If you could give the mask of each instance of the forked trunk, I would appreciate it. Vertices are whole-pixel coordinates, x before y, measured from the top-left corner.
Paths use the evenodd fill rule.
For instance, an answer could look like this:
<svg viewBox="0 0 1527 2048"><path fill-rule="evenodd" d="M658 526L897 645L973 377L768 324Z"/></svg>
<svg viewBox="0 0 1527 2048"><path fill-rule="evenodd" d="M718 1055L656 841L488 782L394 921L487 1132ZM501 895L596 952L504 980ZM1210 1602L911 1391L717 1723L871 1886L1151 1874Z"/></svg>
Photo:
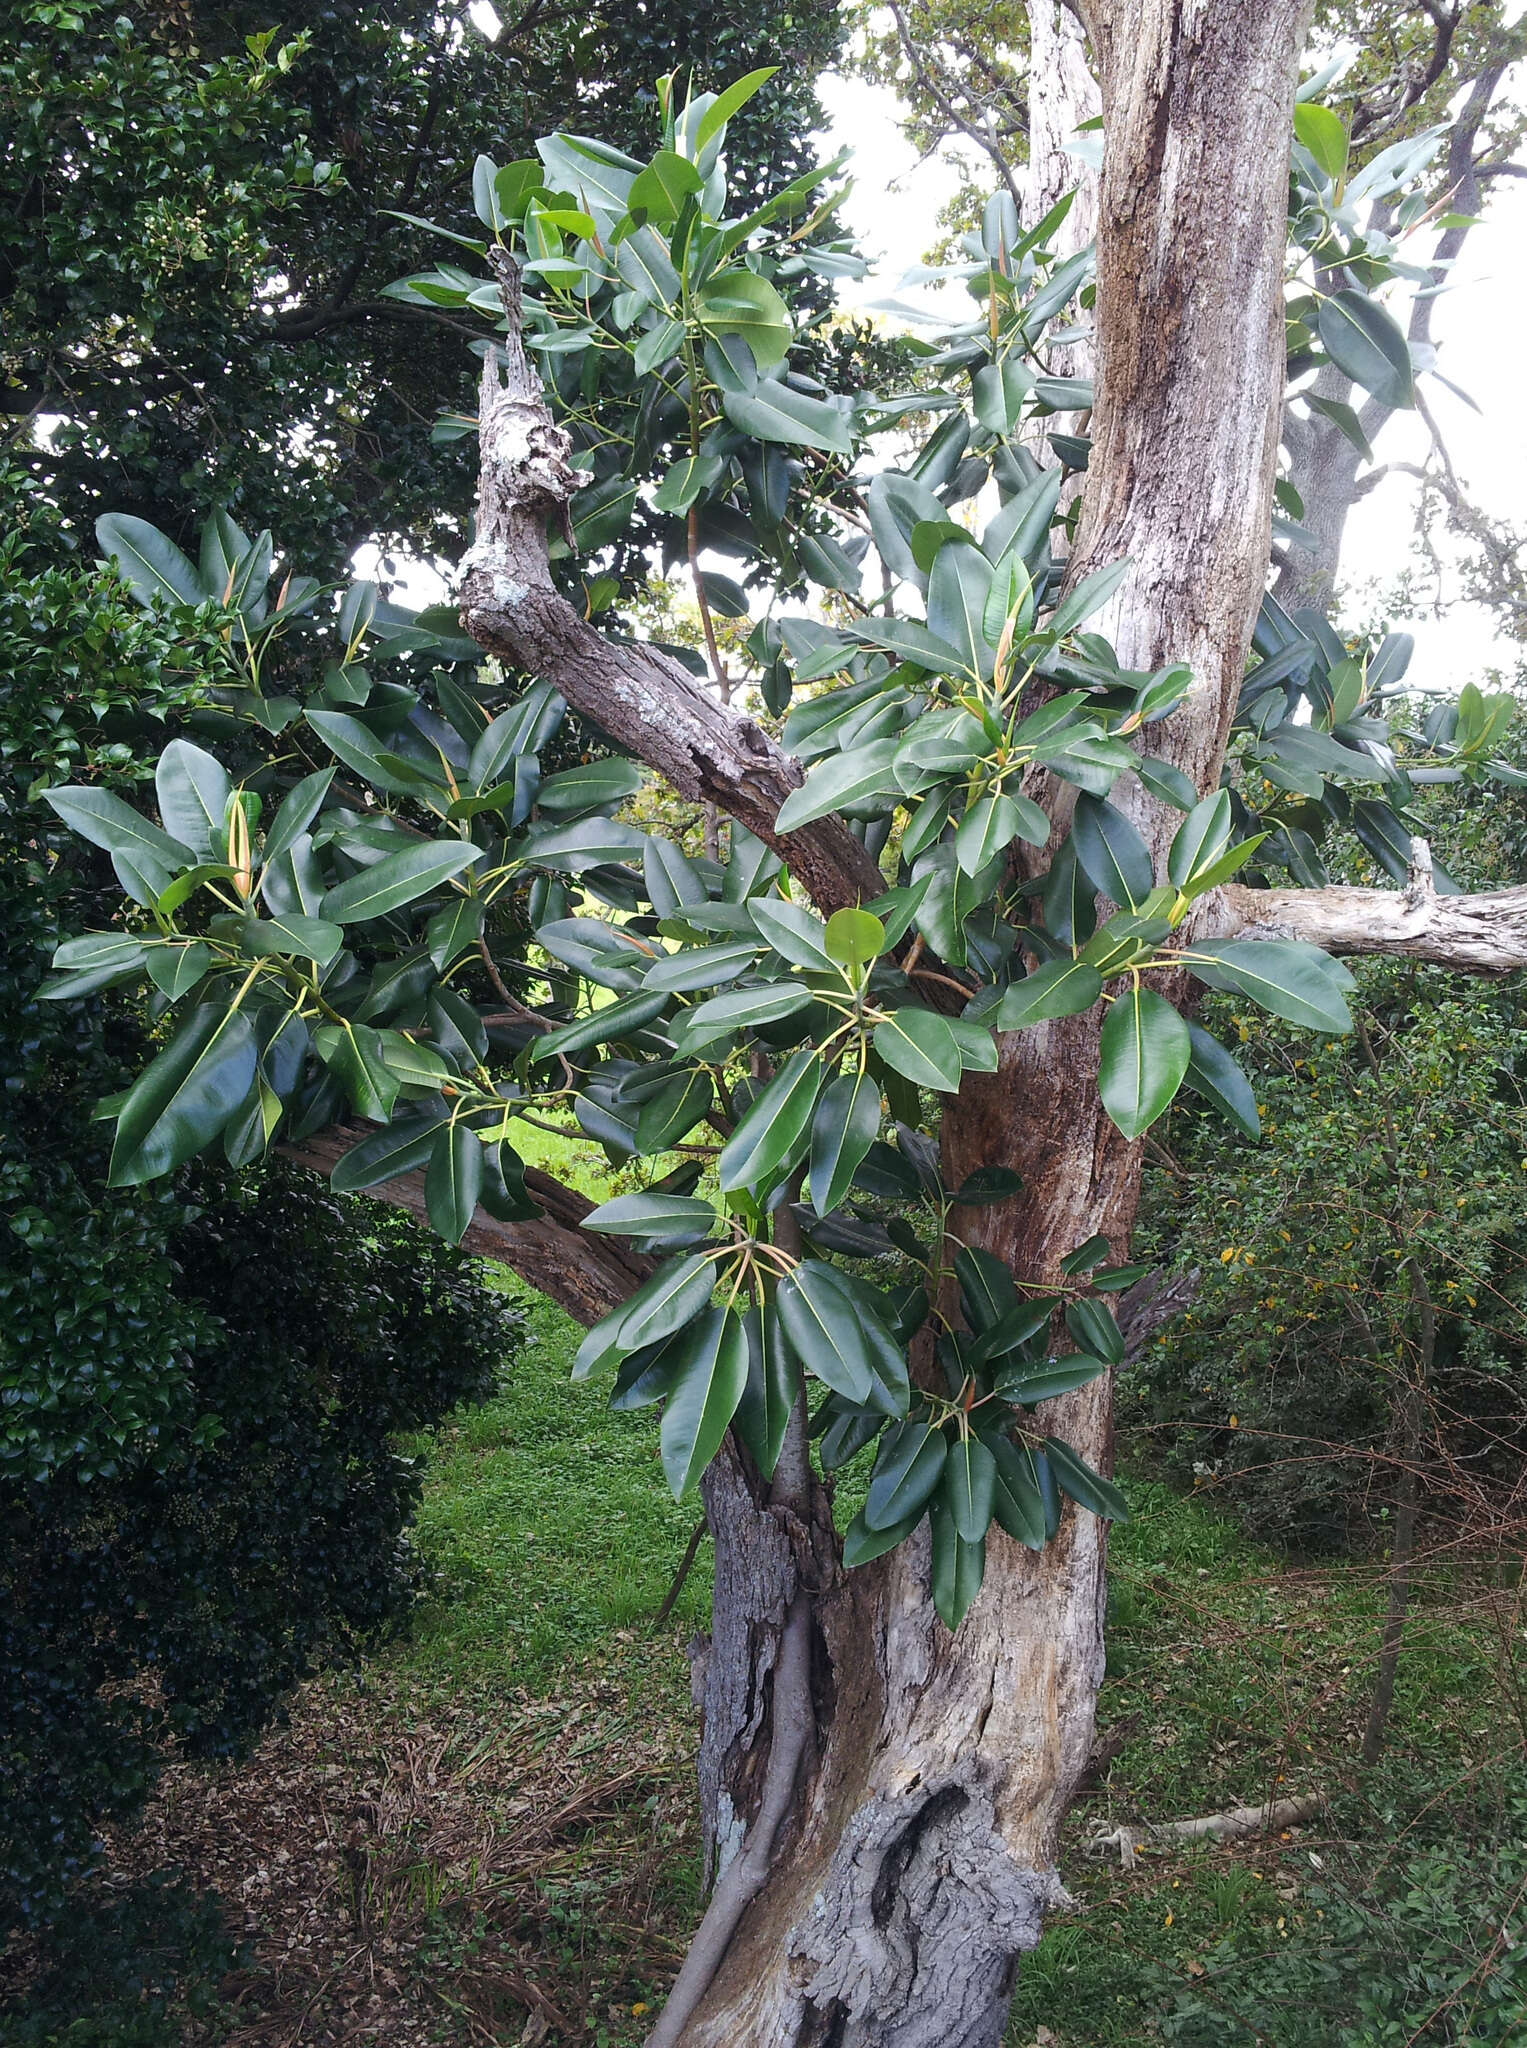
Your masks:
<svg viewBox="0 0 1527 2048"><path fill-rule="evenodd" d="M1065 1899L1055 1862L1057 1830L1089 1752L1103 1659L1104 1527L1069 1505L1058 1538L1036 1556L992 1530L984 1586L955 1637L931 1609L926 1533L850 1575L827 1563L814 1615L809 1750L768 1870L688 2020L661 2035L688 2048L998 2048L1019 1957L1038 1941L1044 1912ZM1216 781L1266 563L1282 369L1281 278L1289 128L1304 14L1300 0L1136 0L1087 12L1108 123L1099 242L1098 408L1078 570L1130 554L1138 566L1106 627L1130 667L1188 659L1197 681L1182 711L1150 732L1153 745L1206 789ZM1055 1281L1065 1252L1098 1230L1124 1250L1138 1192L1138 1159L1103 1116L1096 1095L1098 1019L1094 1014L1004 1038L998 1074L970 1078L944 1111L943 1152L952 1181L988 1162L1017 1168L1026 1186L1014 1203L956 1216L962 1236L1005 1257L1021 1282ZM772 1687L786 1615L807 1571L823 1569L820 1543L759 1536L761 1509L729 1469L713 1488L718 1575L717 1638L706 1674L705 1783L721 1855L741 1840L767 1774ZM1046 1423L1106 1470L1111 1446L1111 1391L1102 1380L1054 1404ZM1176 817L1137 799L1134 820L1161 857Z"/></svg>

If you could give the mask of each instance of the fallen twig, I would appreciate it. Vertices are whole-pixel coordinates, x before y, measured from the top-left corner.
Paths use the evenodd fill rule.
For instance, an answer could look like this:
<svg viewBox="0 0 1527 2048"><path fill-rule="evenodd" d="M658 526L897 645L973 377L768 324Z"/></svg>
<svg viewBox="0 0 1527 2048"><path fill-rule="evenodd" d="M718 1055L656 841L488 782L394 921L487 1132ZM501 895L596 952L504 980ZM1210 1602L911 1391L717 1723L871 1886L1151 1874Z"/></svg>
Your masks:
<svg viewBox="0 0 1527 2048"><path fill-rule="evenodd" d="M1088 1856L1101 1856L1117 1849L1123 1870L1135 1868L1137 1847L1146 1840L1236 1839L1304 1823L1322 1812L1327 1802L1323 1795L1310 1795L1302 1798L1284 1799L1256 1807L1240 1807L1197 1818L1144 1824L1139 1827L1122 1826L1097 1833L1087 1844Z"/></svg>

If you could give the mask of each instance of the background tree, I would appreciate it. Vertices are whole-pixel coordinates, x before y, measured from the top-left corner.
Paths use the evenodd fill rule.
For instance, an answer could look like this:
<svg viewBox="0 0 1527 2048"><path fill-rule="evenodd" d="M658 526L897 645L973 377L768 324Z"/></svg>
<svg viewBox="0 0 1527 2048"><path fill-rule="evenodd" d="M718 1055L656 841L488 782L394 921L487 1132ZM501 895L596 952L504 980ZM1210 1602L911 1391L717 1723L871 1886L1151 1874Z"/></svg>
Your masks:
<svg viewBox="0 0 1527 2048"><path fill-rule="evenodd" d="M7 411L60 419L27 458L80 536L105 509L143 515L187 543L205 513L222 505L252 531L271 526L295 559L322 576L345 572L354 549L366 539L453 559L465 545L474 482L470 444L430 444L440 407L470 407L471 363L460 343L471 327L450 311L385 295L383 287L436 246L399 215L453 216L469 203L475 156L522 159L536 136L578 110L617 143L646 133L656 71L682 63L702 77L740 73L787 40L792 63L742 116L733 142L734 174L745 191L805 166L808 135L822 122L812 83L838 49L838 11L823 0L772 0L739 13L699 0L658 10L540 0L509 10L492 40L455 8L302 4L283 13L279 37L261 4L152 6L22 0L1 64L0 293Z"/></svg>
<svg viewBox="0 0 1527 2048"><path fill-rule="evenodd" d="M234 1129L290 1139L347 1187L385 1187L453 1239L489 1245L590 1321L578 1372L612 1371L622 1405L663 1402L660 1447L676 1493L704 1478L718 1571L700 1775L718 1881L653 2042L995 2043L1015 1963L1059 1893L1053 1834L1088 1754L1100 1655L1112 1364L1144 1132L1188 1081L1251 1134L1256 1104L1230 1054L1185 1019L1190 975L1327 1035L1349 1028L1341 953L1378 950L1494 971L1522 961L1523 895L1443 896L1404 819L1411 766L1510 779L1495 750L1510 706L1472 692L1400 759L1383 714L1406 656L1396 643L1352 649L1262 603L1288 351L1283 316L1299 9L1131 7L1088 14L1106 116L1097 267L1054 248L1065 209L1026 225L998 194L970 257L974 315L926 358L939 392L833 394L812 374L774 280L842 262L816 174L739 219L727 213L724 131L763 78L691 99L664 85L661 148L650 160L559 132L528 163L475 167L479 271L443 264L404 287L424 302L504 314L481 384L482 482L462 614L480 643L536 683L505 708L450 674L293 717L282 775L256 788L207 751L177 743L159 762L159 824L80 785L48 793L58 814L110 853L136 910L59 950L65 976L172 983L177 1027L117 1110L112 1179L135 1186ZM805 578L842 599L840 625L785 614L760 620L753 649L809 774L657 647L602 630L585 552L613 544L649 487L651 512L680 524L705 603L714 547L757 589ZM625 754L731 818L724 861L691 861L612 815L641 777L618 760L543 772L566 700ZM513 1127L572 1114L615 1154L650 1161L646 1188L595 1212L518 1164ZM1357 822L1350 786L1381 789L1362 823L1405 869L1404 891L1264 887L1316 836ZM101 532L146 599L260 585L239 559L198 568L150 527L117 518ZM1338 172L1296 162L1295 266L1304 276L1352 255ZM1046 331L1079 303L1096 317L1097 391L1049 374ZM875 1442L870 1497L839 1551L824 1472ZM908 466L871 477L865 444L916 412L935 424ZM1356 286L1345 305L1393 376L1404 336ZM1001 507L976 533L949 515L993 477ZM883 1286L850 1263L900 1253L904 1274ZM1364 283L1382 283L1395 256L1369 242ZM1090 437L1050 432L1055 414L1086 410ZM1086 468L1082 504L1061 510L1064 472Z"/></svg>
<svg viewBox="0 0 1527 2048"><path fill-rule="evenodd" d="M64 831L38 791L72 772L115 801L150 778L166 729L217 721L216 692L236 672L207 613L149 618L111 573L76 566L50 514L13 468L0 473L7 522L0 553L0 1067L0 1176L7 1226L0 1238L0 1571L5 1615L0 1634L0 1928L30 1931L46 1956L85 1955L93 1998L121 1992L133 2024L144 1954L194 1934L169 1892L92 1888L102 1826L139 1808L171 1756L223 1757L247 1748L307 1672L372 1640L407 1610L420 1578L407 1538L421 1467L398 1454L395 1437L489 1391L519 1343L517 1322L453 1250L419 1240L404 1218L360 1210L276 1161L237 1181L221 1158L149 1188L103 1189L108 1150L93 1105L128 1082L143 1059L164 996L38 999L37 986L62 930L109 915L119 887L104 858Z"/></svg>

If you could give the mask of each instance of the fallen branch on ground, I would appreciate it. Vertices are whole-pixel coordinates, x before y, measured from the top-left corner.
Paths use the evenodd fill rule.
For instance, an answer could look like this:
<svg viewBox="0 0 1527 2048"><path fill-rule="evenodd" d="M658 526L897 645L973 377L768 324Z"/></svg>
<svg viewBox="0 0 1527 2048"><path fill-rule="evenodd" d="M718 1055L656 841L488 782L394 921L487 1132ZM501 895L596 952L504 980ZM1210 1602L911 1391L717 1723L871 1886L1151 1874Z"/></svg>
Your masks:
<svg viewBox="0 0 1527 2048"><path fill-rule="evenodd" d="M1146 1840L1235 1839L1304 1823L1323 1811L1326 1801L1323 1795L1310 1795L1302 1798L1284 1799L1261 1806L1232 1808L1209 1816L1100 1831L1087 1843L1088 1856L1101 1856L1117 1848L1122 1869L1135 1868L1137 1847Z"/></svg>

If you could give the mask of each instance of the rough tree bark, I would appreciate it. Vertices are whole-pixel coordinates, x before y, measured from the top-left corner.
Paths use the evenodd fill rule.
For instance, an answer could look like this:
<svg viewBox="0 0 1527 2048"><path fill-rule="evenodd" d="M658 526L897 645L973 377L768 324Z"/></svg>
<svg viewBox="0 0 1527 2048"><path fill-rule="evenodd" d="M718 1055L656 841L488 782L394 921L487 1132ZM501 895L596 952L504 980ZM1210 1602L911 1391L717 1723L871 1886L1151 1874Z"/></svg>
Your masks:
<svg viewBox="0 0 1527 2048"><path fill-rule="evenodd" d="M1058 1825L1088 1758L1102 1661L1104 1530L1069 1507L1057 1540L1036 1556L991 1533L985 1584L956 1639L936 1620L929 1597L926 1535L849 1575L838 1566L826 1501L802 1455L767 1488L729 1451L705 1485L718 1562L715 1634L698 1680L706 1712L701 1774L724 1914L712 1917L654 2043L682 2048L997 2048L1018 1960L1064 1893L1054 1864ZM1283 360L1281 305L1287 144L1306 0L1093 0L1086 11L1108 128L1099 220L1098 395L1076 573L1128 555L1135 567L1102 624L1130 668L1189 660L1195 685L1152 742L1204 791L1216 785L1267 559ZM554 593L543 534L572 489L563 446L513 334L505 373L484 373L482 515L463 595L463 618L484 645L555 681L571 702L688 797L714 802L779 847L823 910L880 891L864 849L832 820L780 841L772 817L798 773L769 742L650 649L606 641ZM946 1110L942 1143L953 1182L983 1163L1017 1167L1026 1185L1017 1201L955 1219L968 1240L1000 1253L1023 1282L1053 1282L1065 1252L1098 1230L1123 1251L1137 1199L1138 1157L1100 1113L1096 1016L1045 1025L1004 1040L999 1073L968 1082ZM564 1203L547 1228L504 1226L496 1252L567 1302L565 1260L589 1270L595 1254ZM1111 1390L1103 1380L1058 1403L1050 1425L1106 1470L1111 1438ZM1331 946L1374 916L1383 892L1322 892ZM1178 821L1127 782L1115 793L1160 858ZM1246 928L1298 912L1227 889L1215 913ZM1460 916L1457 899L1405 916ZM510 266L503 277L512 316L518 285Z"/></svg>
<svg viewBox="0 0 1527 2048"><path fill-rule="evenodd" d="M792 1831L681 2040L685 2048L994 2048L1003 2031L1017 1957L1037 1940L1044 1911L1064 1897L1054 1863L1056 1828L1089 1752L1102 1657L1103 1531L1095 1519L1070 1512L1057 1541L1036 1557L992 1533L985 1586L955 1639L931 1613L925 1547L917 1541L827 1587L820 1601L816 1694L819 1752ZM1098 403L1079 567L1129 554L1137 564L1111 626L1125 663L1144 668L1178 656L1193 661L1198 681L1162 745L1206 789L1216 780L1266 562L1282 368L1280 301L1287 143L1303 16L1298 0L1207 7L1134 0L1090 14L1108 129L1099 239ZM1095 1018L1046 1026L1005 1041L1001 1072L966 1088L944 1111L946 1170L956 1180L980 1163L1016 1166L1027 1184L1017 1203L965 1216L966 1235L1005 1257L1022 1280L1053 1281L1066 1251L1098 1229L1122 1247L1134 1212L1139 1167L1097 1106ZM1062 1403L1054 1424L1098 1464L1109 1459L1110 1392L1099 1382ZM1173 821L1146 813L1138 821L1163 852Z"/></svg>

